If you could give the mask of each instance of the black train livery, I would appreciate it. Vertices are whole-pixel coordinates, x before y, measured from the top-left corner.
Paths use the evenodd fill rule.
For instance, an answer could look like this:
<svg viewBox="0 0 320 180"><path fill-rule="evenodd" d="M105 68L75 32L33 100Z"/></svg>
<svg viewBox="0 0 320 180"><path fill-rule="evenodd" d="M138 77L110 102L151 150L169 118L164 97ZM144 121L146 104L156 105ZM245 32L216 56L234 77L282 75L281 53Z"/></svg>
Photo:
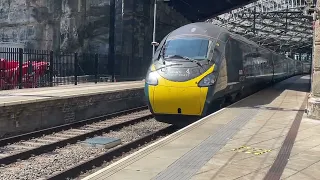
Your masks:
<svg viewBox="0 0 320 180"><path fill-rule="evenodd" d="M177 117L206 116L214 106L220 106L226 102L232 102L244 96L251 94L258 89L272 83L303 73L303 66L302 62L280 55L275 52L265 48L239 35L234 34L219 26L203 22L199 22L186 25L174 30L165 37L158 46L147 74L145 84L145 93L150 111L154 114L157 120L172 123L182 119Z"/></svg>

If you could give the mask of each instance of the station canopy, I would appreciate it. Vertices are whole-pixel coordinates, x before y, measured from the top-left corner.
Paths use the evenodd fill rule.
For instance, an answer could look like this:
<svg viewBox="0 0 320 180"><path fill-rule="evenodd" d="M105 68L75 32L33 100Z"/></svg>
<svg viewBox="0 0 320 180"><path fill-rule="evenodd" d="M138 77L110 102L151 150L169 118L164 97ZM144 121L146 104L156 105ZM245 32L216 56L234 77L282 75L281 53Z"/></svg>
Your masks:
<svg viewBox="0 0 320 180"><path fill-rule="evenodd" d="M171 6L180 13L192 22L203 21L204 21L209 18L212 17L222 14L236 8L241 7L257 0L156 0L159 1L163 1Z"/></svg>
<svg viewBox="0 0 320 180"><path fill-rule="evenodd" d="M305 0L259 0L228 12L209 19L205 22L210 22L226 28L230 31L243 36L261 45L278 52L305 53L312 53L313 37L313 25L312 16L304 15L303 11L308 5ZM313 1L311 5L315 5Z"/></svg>

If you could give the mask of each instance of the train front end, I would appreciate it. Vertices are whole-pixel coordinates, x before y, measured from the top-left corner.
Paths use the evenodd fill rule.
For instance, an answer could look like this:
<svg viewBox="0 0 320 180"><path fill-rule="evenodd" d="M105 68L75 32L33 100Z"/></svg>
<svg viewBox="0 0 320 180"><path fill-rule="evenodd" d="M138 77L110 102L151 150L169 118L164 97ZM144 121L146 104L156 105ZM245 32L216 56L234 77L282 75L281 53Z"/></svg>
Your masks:
<svg viewBox="0 0 320 180"><path fill-rule="evenodd" d="M187 35L169 35L161 42L156 52L152 63L147 73L145 84L145 93L148 103L150 111L154 114L157 120L169 122L177 121L177 119L173 120L168 117L172 117L177 118L177 116L185 118L187 117L185 116L194 117L204 116L210 103L210 99L217 77L217 71L215 63L215 59L220 55L215 47L219 45L217 42L210 38L197 35L193 36Z"/></svg>
<svg viewBox="0 0 320 180"><path fill-rule="evenodd" d="M148 100L149 107L152 113L156 115L166 115L170 114L175 115L182 115L201 116L205 114L205 106L210 84L213 84L216 78L213 72L214 65L201 75L189 80L177 82L177 81L167 79L160 75L164 73L160 70L156 70L156 65L152 65L150 70L147 76L145 86L145 94ZM182 71L187 71L186 67L173 70L170 68L172 70L166 70L169 72L175 72L180 71L177 73L182 74L182 73L189 74Z"/></svg>

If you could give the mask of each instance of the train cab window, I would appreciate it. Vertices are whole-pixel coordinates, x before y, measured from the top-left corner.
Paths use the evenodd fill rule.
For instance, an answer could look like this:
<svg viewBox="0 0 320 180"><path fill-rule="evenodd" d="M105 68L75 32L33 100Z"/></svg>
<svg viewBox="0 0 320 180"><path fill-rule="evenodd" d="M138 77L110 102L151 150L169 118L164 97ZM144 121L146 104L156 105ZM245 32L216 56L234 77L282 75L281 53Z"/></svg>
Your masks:
<svg viewBox="0 0 320 180"><path fill-rule="evenodd" d="M153 58L151 59L154 61L158 59L161 52L162 47L166 40L168 36L168 34L160 43L158 47L156 47L155 54Z"/></svg>
<svg viewBox="0 0 320 180"><path fill-rule="evenodd" d="M163 54L164 58L169 58L175 55L177 55L187 57L198 60L205 60L209 59L209 54L212 49L212 47L213 41L207 40L209 39L199 38L181 38L177 39L174 39L168 40L164 46Z"/></svg>

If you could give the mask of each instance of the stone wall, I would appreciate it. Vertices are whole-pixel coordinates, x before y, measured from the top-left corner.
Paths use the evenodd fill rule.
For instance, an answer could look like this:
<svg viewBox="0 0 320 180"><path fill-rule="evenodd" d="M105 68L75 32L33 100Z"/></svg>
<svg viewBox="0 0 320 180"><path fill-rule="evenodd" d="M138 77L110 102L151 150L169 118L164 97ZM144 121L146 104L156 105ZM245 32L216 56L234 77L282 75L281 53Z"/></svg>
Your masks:
<svg viewBox="0 0 320 180"><path fill-rule="evenodd" d="M153 18L154 0L125 0L127 1L118 0L116 4L116 63L118 74L129 77L132 76L137 77L144 76L148 67L151 63L152 51L152 45L151 47L153 28ZM156 36L156 41L159 42L171 31L183 25L190 23L187 19L170 7L163 3L158 2L157 13Z"/></svg>
<svg viewBox="0 0 320 180"><path fill-rule="evenodd" d="M45 6L44 1L40 0L39 1L23 0L2 0L0 3L0 40L8 42L24 42L27 47L34 48L38 48L43 47L52 48L52 30L48 22L50 18L49 16L48 8L43 7Z"/></svg>
<svg viewBox="0 0 320 180"><path fill-rule="evenodd" d="M88 51L96 51L102 53L107 53L108 48L109 14L109 0L2 0L0 3L0 40L3 42L20 42L24 43L26 48L35 49L47 49L62 50L63 52Z"/></svg>
<svg viewBox="0 0 320 180"><path fill-rule="evenodd" d="M9 42L24 43L26 48L37 49L47 49L60 50L64 52L93 52L107 54L109 46L109 8L110 0L0 0L0 41L5 42ZM153 18L153 4L154 0L116 0L116 35L115 40L117 73L124 77L131 77L144 76L146 69L150 63L152 51L151 40L152 42ZM163 3L159 2L157 13L157 25L156 40L159 41L168 33L172 30L185 24L189 23L184 17Z"/></svg>

